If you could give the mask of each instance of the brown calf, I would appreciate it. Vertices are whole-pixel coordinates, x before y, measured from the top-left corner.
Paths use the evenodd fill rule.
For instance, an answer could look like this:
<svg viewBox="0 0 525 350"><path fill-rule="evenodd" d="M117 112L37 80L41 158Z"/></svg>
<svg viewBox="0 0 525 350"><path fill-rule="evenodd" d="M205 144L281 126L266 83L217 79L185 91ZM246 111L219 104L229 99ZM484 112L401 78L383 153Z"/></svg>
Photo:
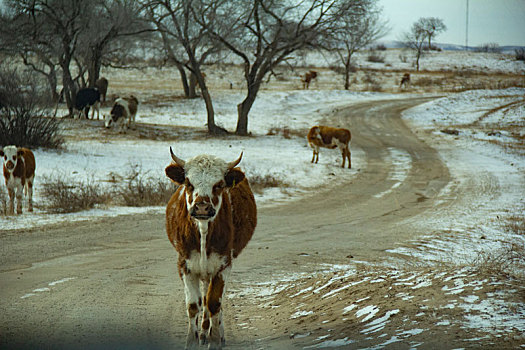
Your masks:
<svg viewBox="0 0 525 350"><path fill-rule="evenodd" d="M339 148L341 151L343 159L342 166L344 168L346 159L348 159L348 168L351 168L351 155L350 148L351 134L348 129L340 128L336 128L325 126L313 126L308 133L307 138L309 145L313 150L313 157L311 161L313 163L317 163L319 159L319 148L322 147L332 149Z"/></svg>
<svg viewBox="0 0 525 350"><path fill-rule="evenodd" d="M99 90L101 97L101 102L105 102L106 100L106 96L108 87L108 83L109 84L107 79L103 77L100 77L95 83L95 87Z"/></svg>
<svg viewBox="0 0 525 350"><path fill-rule="evenodd" d="M0 156L4 158L3 165L3 172L9 197L9 203L7 213L9 215L14 215L14 199L17 198L17 214L22 214L22 207L23 191L28 198L28 211L32 213L33 209L32 197L34 176L35 174L35 158L33 152L26 148L9 145L0 150Z"/></svg>
<svg viewBox="0 0 525 350"><path fill-rule="evenodd" d="M313 80L317 78L318 74L316 71L311 70L305 74L304 78L302 77L301 76L301 80L303 83L303 89L308 89L311 82Z"/></svg>
<svg viewBox="0 0 525 350"><path fill-rule="evenodd" d="M222 302L233 259L237 257L252 237L257 220L255 199L243 172L235 166L240 162L242 155L236 160L229 163L210 155L199 155L185 162L171 152L173 163L166 168L166 175L179 186L166 207L166 225L168 238L178 253L178 272L184 284L188 319L188 330L186 342L186 349L198 347L199 337L199 318L201 314L200 339L204 341L209 338L209 349L221 349L224 338L224 330L222 320Z"/></svg>
<svg viewBox="0 0 525 350"><path fill-rule="evenodd" d="M410 83L410 75L409 73L405 73L402 78L400 84L399 88L403 87L408 87Z"/></svg>

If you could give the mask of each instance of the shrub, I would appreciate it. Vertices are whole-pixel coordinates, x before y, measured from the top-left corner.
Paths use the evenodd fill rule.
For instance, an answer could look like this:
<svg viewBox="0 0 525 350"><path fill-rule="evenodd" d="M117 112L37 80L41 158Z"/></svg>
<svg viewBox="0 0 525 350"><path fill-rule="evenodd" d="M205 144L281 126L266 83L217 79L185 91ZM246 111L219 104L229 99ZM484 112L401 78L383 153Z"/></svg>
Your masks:
<svg viewBox="0 0 525 350"><path fill-rule="evenodd" d="M110 200L112 196L103 188L92 179L84 181L77 181L66 178L62 175L57 175L52 177L45 177L41 189L42 196L45 202L45 206L50 212L57 213L70 213L93 208L97 205L103 204L107 204Z"/></svg>
<svg viewBox="0 0 525 350"><path fill-rule="evenodd" d="M515 54L516 60L523 61L525 61L525 48L520 48L515 50Z"/></svg>
<svg viewBox="0 0 525 350"><path fill-rule="evenodd" d="M138 165L132 165L130 170L123 185L118 189L118 193L123 200L125 205L135 207L161 205L166 205L176 189L176 185L171 182L164 177L160 178L146 175L148 173L143 173L141 167Z"/></svg>
<svg viewBox="0 0 525 350"><path fill-rule="evenodd" d="M42 147L53 148L58 148L65 142L60 134L60 120L44 116L49 115L49 99L46 95L46 93L34 76L28 73L19 73L14 69L10 70L5 68L0 71L0 146L12 145L21 146L32 148Z"/></svg>
<svg viewBox="0 0 525 350"><path fill-rule="evenodd" d="M265 188L270 188L274 187L285 188L290 186L271 174L268 174L263 176L259 175L249 176L248 179L251 188L254 193L261 194Z"/></svg>
<svg viewBox="0 0 525 350"><path fill-rule="evenodd" d="M367 58L368 61L371 62L380 63L384 63L385 61L385 56L375 51L371 51Z"/></svg>
<svg viewBox="0 0 525 350"><path fill-rule="evenodd" d="M381 51L386 51L387 49L387 47L383 44L378 44L375 48L376 50Z"/></svg>
<svg viewBox="0 0 525 350"><path fill-rule="evenodd" d="M497 53L501 53L501 49L498 43L486 43L479 46L474 50L477 52L482 52Z"/></svg>

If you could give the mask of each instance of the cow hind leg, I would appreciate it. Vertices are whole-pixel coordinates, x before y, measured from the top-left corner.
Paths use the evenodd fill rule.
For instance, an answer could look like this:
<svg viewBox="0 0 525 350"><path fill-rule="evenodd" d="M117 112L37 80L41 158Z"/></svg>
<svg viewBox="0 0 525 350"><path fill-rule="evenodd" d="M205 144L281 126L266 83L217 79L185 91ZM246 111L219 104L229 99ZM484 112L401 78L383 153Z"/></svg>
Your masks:
<svg viewBox="0 0 525 350"><path fill-rule="evenodd" d="M348 167L350 170L351 166L351 153L349 147L348 147L344 150L346 150L346 155L348 159Z"/></svg>
<svg viewBox="0 0 525 350"><path fill-rule="evenodd" d="M199 286L199 280L197 276L190 274L183 274L183 279L185 290L186 303L188 318L188 329L186 341L186 349L196 349L198 346L199 337L198 326L198 318L200 309L199 302L202 301Z"/></svg>
<svg viewBox="0 0 525 350"><path fill-rule="evenodd" d="M33 183L34 177L30 177L32 178L27 179L26 185L25 187L26 195L28 199L28 206L27 210L30 212L34 211L33 210L33 199L32 201L33 193Z"/></svg>

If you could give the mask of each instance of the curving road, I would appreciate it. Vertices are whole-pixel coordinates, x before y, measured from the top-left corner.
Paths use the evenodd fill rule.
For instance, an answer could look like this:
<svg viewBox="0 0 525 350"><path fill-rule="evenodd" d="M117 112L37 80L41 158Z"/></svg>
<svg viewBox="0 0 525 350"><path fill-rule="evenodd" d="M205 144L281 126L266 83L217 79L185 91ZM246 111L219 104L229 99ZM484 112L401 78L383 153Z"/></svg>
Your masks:
<svg viewBox="0 0 525 350"><path fill-rule="evenodd" d="M181 348L184 343L186 324L183 289L176 272L176 255L165 236L164 215L136 215L15 232L0 232L1 259L0 263L0 348L108 348ZM258 299L244 296L247 286L255 287L276 277L294 273L309 273L325 263L343 264L353 260L378 261L385 258L386 250L420 235L406 221L423 215L436 206L436 196L450 180L449 172L436 151L425 144L408 128L399 116L403 110L429 100L422 99L369 102L338 109L324 122L350 128L353 135L352 147L361 149L367 164L353 163L355 175L346 179L327 179L328 188L284 205L260 209L257 231L252 241L234 265L231 284L232 296L227 302L225 314L226 330L230 349L262 348L286 348L286 337L264 343L254 341L273 335L272 315L258 307ZM260 320L256 329L246 329L239 325L241 319L254 317ZM289 312L285 305L276 312Z"/></svg>

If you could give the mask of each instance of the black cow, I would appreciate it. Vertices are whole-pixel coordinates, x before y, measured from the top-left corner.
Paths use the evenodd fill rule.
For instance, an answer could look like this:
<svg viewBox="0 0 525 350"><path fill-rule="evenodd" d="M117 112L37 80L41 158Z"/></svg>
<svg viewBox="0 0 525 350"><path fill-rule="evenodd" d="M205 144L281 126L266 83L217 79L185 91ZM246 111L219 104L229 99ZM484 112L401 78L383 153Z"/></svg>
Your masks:
<svg viewBox="0 0 525 350"><path fill-rule="evenodd" d="M78 91L75 98L75 108L80 112L79 115L83 112L86 119L88 119L88 115L90 107L93 106L92 115L92 120L94 117L94 113L96 109L97 113L97 121L99 118L99 111L101 94L97 88L83 88Z"/></svg>

